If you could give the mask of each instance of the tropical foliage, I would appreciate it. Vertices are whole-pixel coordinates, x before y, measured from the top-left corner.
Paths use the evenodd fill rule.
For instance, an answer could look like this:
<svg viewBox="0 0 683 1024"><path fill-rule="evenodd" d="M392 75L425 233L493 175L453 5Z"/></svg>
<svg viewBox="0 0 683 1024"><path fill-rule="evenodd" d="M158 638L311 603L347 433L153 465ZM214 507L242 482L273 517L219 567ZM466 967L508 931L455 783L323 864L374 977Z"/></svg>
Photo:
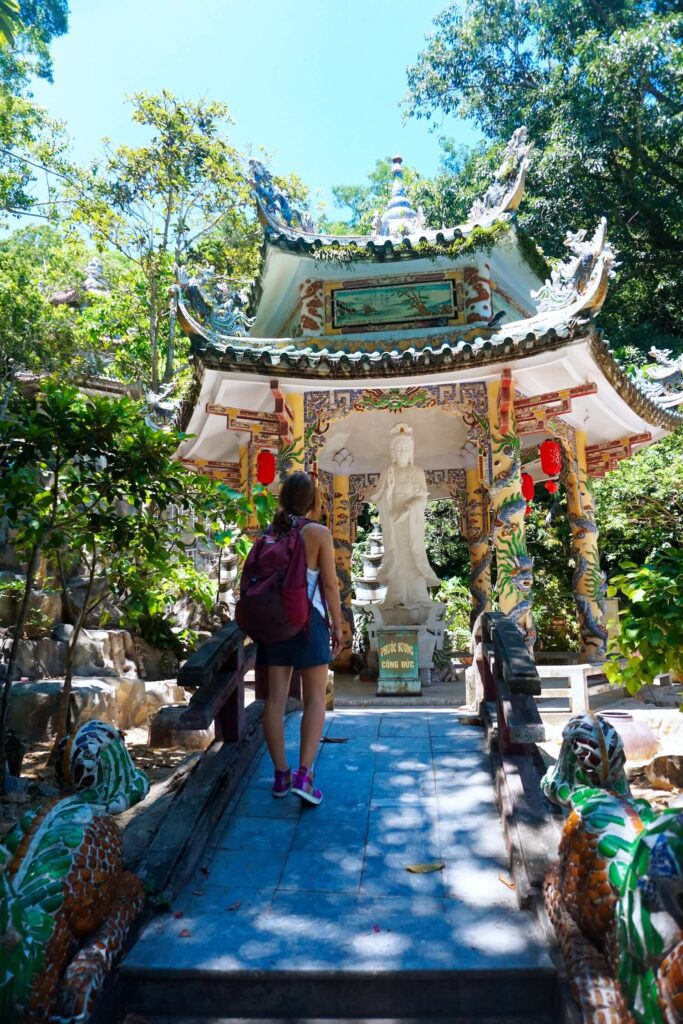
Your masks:
<svg viewBox="0 0 683 1024"><path fill-rule="evenodd" d="M200 476L189 473L171 457L180 439L174 432L160 431L147 425L138 404L130 400L88 397L76 388L60 383L47 383L33 401L15 400L0 425L0 518L12 532L12 543L27 565L17 621L10 644L5 685L0 710L0 762L10 687L34 589L45 582L45 563L68 598L67 569L77 568L86 581L78 606L71 608L72 627L67 650L66 677L59 727L60 734L66 729L73 661L79 635L90 613L104 600L114 600L122 615L119 623L184 654L197 637L187 629L172 628L171 609L180 594L210 609L216 597L207 575L197 571L185 548L185 536L199 537L207 549L220 550L227 541L238 542L250 521L265 522L272 513L272 498L258 491L253 502Z"/></svg>
<svg viewBox="0 0 683 1024"><path fill-rule="evenodd" d="M464 4L449 4L435 22L436 30L408 74L407 114L430 119L452 113L472 119L486 139L475 153L466 154L451 142L446 142L444 169L455 172L449 186L465 202L481 189L482 175L499 161L501 148L516 127L525 123L535 149L520 221L549 255L560 256L566 229L592 228L601 214L607 215L610 237L619 252L622 265L602 315L613 343L645 349L654 343L680 346L683 306L678 282L683 268L683 136L679 127L683 100L683 16L678 3L660 0L595 3L584 0L547 0L538 4L508 0L469 0Z"/></svg>
<svg viewBox="0 0 683 1024"><path fill-rule="evenodd" d="M657 675L669 672L683 678L683 548L668 548L659 553L648 563L623 562L621 573L613 577L609 592L611 597L618 594L628 602L620 617L619 636L610 644L610 653L614 656L604 669L611 680L625 685L629 692L634 694L644 685L652 683Z"/></svg>

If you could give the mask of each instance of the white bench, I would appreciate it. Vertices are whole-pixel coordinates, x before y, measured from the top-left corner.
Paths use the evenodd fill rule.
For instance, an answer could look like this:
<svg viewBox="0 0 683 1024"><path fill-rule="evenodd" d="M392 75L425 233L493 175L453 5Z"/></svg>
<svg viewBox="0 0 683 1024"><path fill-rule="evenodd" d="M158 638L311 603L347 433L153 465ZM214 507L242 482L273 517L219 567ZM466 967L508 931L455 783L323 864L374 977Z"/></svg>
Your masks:
<svg viewBox="0 0 683 1024"><path fill-rule="evenodd" d="M566 686L554 688L542 687L542 698L568 698L571 712L577 714L590 709L589 696L606 693L616 689L613 685L606 681L599 665L585 663L575 664L554 665L542 664L536 665L542 681L556 679L569 682ZM590 684L590 677L596 677L594 682Z"/></svg>

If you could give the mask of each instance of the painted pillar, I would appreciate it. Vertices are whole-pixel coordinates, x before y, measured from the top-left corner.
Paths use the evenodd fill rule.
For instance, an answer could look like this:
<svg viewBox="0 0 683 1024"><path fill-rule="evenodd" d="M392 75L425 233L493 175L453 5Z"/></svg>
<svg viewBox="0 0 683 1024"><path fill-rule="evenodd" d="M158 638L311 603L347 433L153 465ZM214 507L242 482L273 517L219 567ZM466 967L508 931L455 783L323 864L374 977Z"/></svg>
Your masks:
<svg viewBox="0 0 683 1024"><path fill-rule="evenodd" d="M565 455L563 477L567 495L568 516L572 539L572 550L575 564L572 585L579 623L583 658L588 662L602 662L606 655L607 630L605 624L605 606L606 576L601 570L598 543L598 530L595 522L594 505L586 463L586 439L584 431L576 431L576 449L565 443L563 447Z"/></svg>
<svg viewBox="0 0 683 1024"><path fill-rule="evenodd" d="M240 489L244 495L250 495L252 490L253 478L253 451L251 442L240 446L239 453L240 477Z"/></svg>
<svg viewBox="0 0 683 1024"><path fill-rule="evenodd" d="M332 512L332 533L334 542L336 569L339 582L342 611L342 625L344 644L344 649L335 662L335 668L339 670L347 670L350 666L352 651L353 628L351 563L352 549L351 531L352 527L350 511L349 476L335 475L333 479Z"/></svg>
<svg viewBox="0 0 683 1024"><path fill-rule="evenodd" d="M251 497L256 479L256 466L255 449L251 439L247 444L240 446L239 454L240 474L240 490L245 495ZM258 523L255 515L250 515L247 525L246 530L248 534L254 535L253 531L258 530Z"/></svg>
<svg viewBox="0 0 683 1024"><path fill-rule="evenodd" d="M532 606L533 560L528 554L525 532L525 517L526 503L521 493L521 443L516 431L513 406L507 412L507 434L501 430L501 413L498 406L500 383L489 383L488 396L492 465L490 492L493 542L496 556L496 589L500 610L512 618L522 634L529 649L533 649L536 637L531 610Z"/></svg>
<svg viewBox="0 0 683 1024"><path fill-rule="evenodd" d="M488 498L483 487L478 467L466 469L466 482L467 492L465 512L465 524L470 563L470 588L472 596L472 625L483 612L491 610L491 572L492 554L489 543L488 510Z"/></svg>
<svg viewBox="0 0 683 1024"><path fill-rule="evenodd" d="M297 471L305 469L305 438L304 415L304 395L300 393L284 393L287 403L291 410L293 419L292 432L292 444L285 456L284 475Z"/></svg>

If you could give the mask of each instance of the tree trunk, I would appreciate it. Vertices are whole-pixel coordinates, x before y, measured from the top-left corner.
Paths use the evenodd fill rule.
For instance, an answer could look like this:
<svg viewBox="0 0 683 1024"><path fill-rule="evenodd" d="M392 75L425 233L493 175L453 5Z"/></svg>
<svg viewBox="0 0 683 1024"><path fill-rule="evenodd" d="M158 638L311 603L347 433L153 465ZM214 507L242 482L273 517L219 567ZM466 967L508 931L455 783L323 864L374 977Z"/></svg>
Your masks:
<svg viewBox="0 0 683 1024"><path fill-rule="evenodd" d="M55 758L58 745L69 729L69 720L70 698L72 690L73 668L77 644L89 607L89 602L92 592L96 568L97 549L93 544L92 557L87 587L84 595L83 602L69 639L67 650L64 682L60 698L55 739L50 758L51 763Z"/></svg>
<svg viewBox="0 0 683 1024"><path fill-rule="evenodd" d="M150 281L149 316L150 343L151 353L151 390L157 394L159 383L158 350L157 295L157 286L155 281Z"/></svg>
<svg viewBox="0 0 683 1024"><path fill-rule="evenodd" d="M29 610L30 596L40 562L44 538L32 548L27 570L26 584L8 660L0 707L0 793L5 794L5 753L7 722L12 681L18 657L19 647Z"/></svg>
<svg viewBox="0 0 683 1024"><path fill-rule="evenodd" d="M11 377L8 382L6 389L1 402L0 403L0 421L4 420L9 403L15 387L15 378Z"/></svg>
<svg viewBox="0 0 683 1024"><path fill-rule="evenodd" d="M222 563L222 559L223 551L222 547L219 547L218 555L217 572L217 583L216 600L216 604L220 604L221 594L221 585Z"/></svg>
<svg viewBox="0 0 683 1024"><path fill-rule="evenodd" d="M60 587L62 594L63 601L67 609L69 618L73 624L77 617L76 609L71 599L67 586L63 563L62 553L59 550L56 554L56 558Z"/></svg>
<svg viewBox="0 0 683 1024"><path fill-rule="evenodd" d="M170 299L169 319L168 346L166 357L166 366L163 380L166 383L170 382L173 376L173 366L175 351L175 335L177 316L177 294L174 288Z"/></svg>

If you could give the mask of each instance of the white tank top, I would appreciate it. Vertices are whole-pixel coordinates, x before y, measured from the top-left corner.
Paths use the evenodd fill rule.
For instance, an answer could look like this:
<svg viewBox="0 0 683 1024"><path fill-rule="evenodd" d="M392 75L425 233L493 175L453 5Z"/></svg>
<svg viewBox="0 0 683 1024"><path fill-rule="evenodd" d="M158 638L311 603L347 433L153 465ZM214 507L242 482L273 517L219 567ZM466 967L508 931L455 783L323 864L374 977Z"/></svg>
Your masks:
<svg viewBox="0 0 683 1024"><path fill-rule="evenodd" d="M320 571L311 569L307 567L307 593L312 602L313 607L319 611L323 618L327 616L321 593L321 586L319 583Z"/></svg>

